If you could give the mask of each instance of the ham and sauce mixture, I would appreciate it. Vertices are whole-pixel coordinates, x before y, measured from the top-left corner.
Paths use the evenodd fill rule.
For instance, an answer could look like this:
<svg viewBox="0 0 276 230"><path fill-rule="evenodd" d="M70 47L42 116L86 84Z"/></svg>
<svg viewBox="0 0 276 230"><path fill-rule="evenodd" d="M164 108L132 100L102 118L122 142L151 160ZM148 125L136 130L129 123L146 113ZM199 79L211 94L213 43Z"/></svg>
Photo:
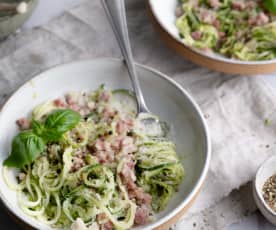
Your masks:
<svg viewBox="0 0 276 230"><path fill-rule="evenodd" d="M146 224L154 220L154 214L164 210L173 195L177 190L184 177L184 170L181 162L176 152L175 144L167 138L165 130L161 127L161 123L155 126L147 125L140 121L149 115L137 116L137 102L131 91L122 89L111 91L102 86L98 90L88 93L71 93L38 106L33 110L31 118L20 118L16 122L22 132L32 133L32 138L36 135L40 135L45 143L42 153L30 164L31 170L22 169L17 177L19 182L23 184L32 183L25 188L30 201L34 199L32 187L37 191L41 191L41 199L46 201L45 207L41 207L39 201L35 207L27 207L30 213L37 212L40 218L48 219L53 227L64 228L70 228L74 230L94 230L129 229L133 227ZM55 134L52 128L48 129L51 123L54 127L69 123L76 118L76 124L57 138L49 139L47 133L50 129L49 135ZM55 202L48 197L56 198ZM68 114L72 117L65 119Z"/></svg>
<svg viewBox="0 0 276 230"><path fill-rule="evenodd" d="M97 163L112 167L121 157L123 155L127 156L127 161L124 165L120 173L121 180L127 189L128 195L130 199L134 200L137 205L135 216L135 225L141 225L147 223L150 219L150 215L152 215L151 204L152 199L150 194L145 192L142 188L137 185L136 180L135 169L134 154L138 149L136 143L136 139L132 132L133 128L134 128L135 118L126 115L109 106L111 95L109 91L103 90L100 94L95 102L91 102L86 93L69 93L63 98L58 98L52 101L52 103L56 108L63 109L71 109L81 114L84 119L89 119L90 114L96 114L99 123L103 123L107 126L111 125L115 127L115 133L111 130L98 134L97 138L93 139L85 146L75 150L71 172L76 172L87 164L85 160L87 155L91 155L96 158ZM16 122L20 130L27 130L31 128L29 118L19 118ZM102 229L106 230L110 230L114 227L111 221L108 221L102 225ZM76 229L86 229L81 226L85 226L79 218L73 227ZM57 146L50 145L48 148L49 155L55 155ZM97 216L97 220L106 220L106 215L103 213ZM82 139L82 133L77 133L77 138ZM95 229L95 224L92 228Z"/></svg>

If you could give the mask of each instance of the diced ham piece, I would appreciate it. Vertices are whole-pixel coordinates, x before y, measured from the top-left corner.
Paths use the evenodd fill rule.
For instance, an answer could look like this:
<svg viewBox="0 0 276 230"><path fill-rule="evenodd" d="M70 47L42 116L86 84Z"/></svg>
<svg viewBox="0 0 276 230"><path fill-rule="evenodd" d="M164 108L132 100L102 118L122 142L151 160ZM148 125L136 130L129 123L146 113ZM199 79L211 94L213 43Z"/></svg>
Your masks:
<svg viewBox="0 0 276 230"><path fill-rule="evenodd" d="M108 121L108 120L113 118L116 112L117 111L110 109L112 108L107 107L105 108L104 108L102 112L102 116L104 120Z"/></svg>
<svg viewBox="0 0 276 230"><path fill-rule="evenodd" d="M103 226L102 227L101 229L104 230L112 230L113 228L113 223L107 219L107 217L105 213L101 213L99 214L98 214L96 218L98 223Z"/></svg>
<svg viewBox="0 0 276 230"><path fill-rule="evenodd" d="M134 139L131 137L126 137L122 139L120 147L121 152L125 154L132 153L137 151L137 148L135 144L134 143Z"/></svg>
<svg viewBox="0 0 276 230"><path fill-rule="evenodd" d="M135 164L131 156L129 156L127 157L127 161L123 166L122 171L120 173L123 178L123 180L127 182L128 181L132 181L132 182L136 181L135 170L134 171Z"/></svg>
<svg viewBox="0 0 276 230"><path fill-rule="evenodd" d="M103 139L97 139L95 144L95 148L100 151L112 151L111 144L110 142L102 140Z"/></svg>
<svg viewBox="0 0 276 230"><path fill-rule="evenodd" d="M150 194L144 192L142 188L137 186L135 182L136 181L135 170L135 164L132 155L128 155L122 169L120 173L120 176L122 179L123 184L126 186L128 193L130 199L135 199L137 204L140 205L137 209L136 211L135 218L135 224L139 225L147 223L149 219L150 207L151 202L152 198L151 198Z"/></svg>
<svg viewBox="0 0 276 230"><path fill-rule="evenodd" d="M65 95L65 103L63 100L59 99L54 100L54 104L59 107L63 107L68 108L77 112L80 113L81 116L85 116L89 114L95 107L95 102L87 101L86 95L85 93L81 94L73 93L69 93Z"/></svg>
<svg viewBox="0 0 276 230"><path fill-rule="evenodd" d="M69 104L68 108L73 110L77 112L81 111L79 110L81 109L79 105L75 104Z"/></svg>
<svg viewBox="0 0 276 230"><path fill-rule="evenodd" d="M123 184L127 187L130 198L135 198L137 203L139 204L150 205L151 201L151 196L147 193L145 193L143 189L135 184L136 179L135 172L135 164L133 160L131 155L130 154L127 158L125 163L120 174Z"/></svg>
<svg viewBox="0 0 276 230"><path fill-rule="evenodd" d="M90 101L87 103L87 107L91 110L93 110L94 109L96 105L95 102L91 101Z"/></svg>
<svg viewBox="0 0 276 230"><path fill-rule="evenodd" d="M116 126L116 130L118 134L122 134L125 130L125 125L123 121L119 121Z"/></svg>
<svg viewBox="0 0 276 230"><path fill-rule="evenodd" d="M64 101L60 99L55 99L53 102L55 106L59 107L64 108L66 105Z"/></svg>
<svg viewBox="0 0 276 230"><path fill-rule="evenodd" d="M26 178L26 174L22 172L20 174L19 172L18 178L21 182L22 181Z"/></svg>
<svg viewBox="0 0 276 230"><path fill-rule="evenodd" d="M213 24L213 23L216 19L216 15L211 11L204 9L203 8L200 12L199 17L200 20L205 23L209 24Z"/></svg>
<svg viewBox="0 0 276 230"><path fill-rule="evenodd" d="M195 31L191 33L192 38L195 40L200 40L202 36L202 32L200 31Z"/></svg>
<svg viewBox="0 0 276 230"><path fill-rule="evenodd" d="M226 36L225 32L219 31L218 33L220 38L224 38Z"/></svg>
<svg viewBox="0 0 276 230"><path fill-rule="evenodd" d="M80 108L78 112L79 112L81 116L85 116L89 114L91 111L90 109L86 107L81 107L83 108Z"/></svg>
<svg viewBox="0 0 276 230"><path fill-rule="evenodd" d="M209 2L210 6L214 9L218 9L220 5L220 4L219 0L209 0Z"/></svg>
<svg viewBox="0 0 276 230"><path fill-rule="evenodd" d="M111 149L115 151L116 152L120 152L126 155L127 154L132 153L137 151L137 148L135 144L134 138L130 137L126 136L128 137L116 137L112 140L111 141Z"/></svg>
<svg viewBox="0 0 276 230"><path fill-rule="evenodd" d="M99 139L97 139L95 144L95 148L100 151L104 150L105 146L104 148L105 145L103 140Z"/></svg>
<svg viewBox="0 0 276 230"><path fill-rule="evenodd" d="M250 25L254 25L261 26L267 24L269 22L269 18L264 12L260 12L257 16L249 18L248 22Z"/></svg>
<svg viewBox="0 0 276 230"><path fill-rule="evenodd" d="M128 189L129 197L131 198L135 198L137 203L142 205L142 204L146 205L150 205L152 200L152 199L151 195L145 192L144 191L141 187L136 186L132 186L131 189L128 185L131 183L128 183L127 187L129 190Z"/></svg>
<svg viewBox="0 0 276 230"><path fill-rule="evenodd" d="M133 128L134 123L133 120L129 119L126 119L118 121L117 125L116 126L116 131L119 135L124 134Z"/></svg>
<svg viewBox="0 0 276 230"><path fill-rule="evenodd" d="M220 21L217 19L215 19L212 24L214 24L212 25L218 29L220 29Z"/></svg>
<svg viewBox="0 0 276 230"><path fill-rule="evenodd" d="M96 216L97 222L99 222L99 224L101 224L106 221L107 217L105 213L101 213Z"/></svg>
<svg viewBox="0 0 276 230"><path fill-rule="evenodd" d="M101 151L97 151L94 155L96 156L99 162L99 163L103 164L110 163L114 161L114 154L112 154L112 152Z"/></svg>
<svg viewBox="0 0 276 230"><path fill-rule="evenodd" d="M103 230L112 230L113 229L113 225L111 221L109 221L104 224L103 225Z"/></svg>
<svg viewBox="0 0 276 230"><path fill-rule="evenodd" d="M112 152L113 151L111 147L111 143L107 141L105 141L104 144L104 150L108 152Z"/></svg>
<svg viewBox="0 0 276 230"><path fill-rule="evenodd" d="M79 170L81 168L85 166L85 163L83 159L81 158L83 157L76 156L74 157L73 158L73 163L71 168L71 172L75 172Z"/></svg>
<svg viewBox="0 0 276 230"><path fill-rule="evenodd" d="M97 158L99 162L104 164L106 163L110 163L114 161L114 152L112 148L111 147L111 143L106 141L100 140L102 139L97 139L95 145L96 152L94 154Z"/></svg>
<svg viewBox="0 0 276 230"><path fill-rule="evenodd" d="M72 105L77 103L77 99L74 95L69 93L70 94L66 94L65 97L65 101L66 99L67 104Z"/></svg>
<svg viewBox="0 0 276 230"><path fill-rule="evenodd" d="M243 32L241 31L237 31L236 33L236 37L239 38L241 38L243 34Z"/></svg>
<svg viewBox="0 0 276 230"><path fill-rule="evenodd" d="M107 91L102 91L99 97L99 100L106 102L108 102L111 97L110 93Z"/></svg>
<svg viewBox="0 0 276 230"><path fill-rule="evenodd" d="M149 213L150 211L148 206L144 205L141 205L143 206L137 208L135 215L135 224L137 225L141 225L146 224L149 220Z"/></svg>
<svg viewBox="0 0 276 230"><path fill-rule="evenodd" d="M180 6L176 8L175 15L177 18L182 16L184 12L183 11L182 7Z"/></svg>
<svg viewBox="0 0 276 230"><path fill-rule="evenodd" d="M128 190L129 196L132 200L133 197L135 200L136 194L135 190L137 189L137 185L136 185L135 181L130 180L128 181L127 182L126 186Z"/></svg>
<svg viewBox="0 0 276 230"><path fill-rule="evenodd" d="M256 23L256 17L250 17L248 20L248 24L251 25L255 25Z"/></svg>
<svg viewBox="0 0 276 230"><path fill-rule="evenodd" d="M260 26L265 24L269 22L269 18L265 13L261 12L260 12L257 17L257 22L256 20L257 25L259 25Z"/></svg>
<svg viewBox="0 0 276 230"><path fill-rule="evenodd" d="M246 7L246 5L244 1L235 0L237 1L233 1L231 7L232 5L232 9L237 10L244 10Z"/></svg>
<svg viewBox="0 0 276 230"><path fill-rule="evenodd" d="M30 121L26 118L21 118L17 120L16 123L18 126L20 130L26 130L30 129L30 125L31 125Z"/></svg>
<svg viewBox="0 0 276 230"><path fill-rule="evenodd" d="M111 142L111 146L114 151L119 151L121 147L122 139L121 137L115 137Z"/></svg>
<svg viewBox="0 0 276 230"><path fill-rule="evenodd" d="M136 196L134 191L137 189L137 185L135 183L136 179L135 172L134 166L135 168L135 164L133 160L133 156L129 155L128 155L122 169L120 173L120 175L122 179L123 184L126 185L126 186L128 190L133 190L133 198Z"/></svg>
<svg viewBox="0 0 276 230"><path fill-rule="evenodd" d="M257 1L246 1L245 6L246 9L253 9L257 7Z"/></svg>
<svg viewBox="0 0 276 230"><path fill-rule="evenodd" d="M200 0L193 0L193 2L192 3L195 8L198 7L199 1Z"/></svg>

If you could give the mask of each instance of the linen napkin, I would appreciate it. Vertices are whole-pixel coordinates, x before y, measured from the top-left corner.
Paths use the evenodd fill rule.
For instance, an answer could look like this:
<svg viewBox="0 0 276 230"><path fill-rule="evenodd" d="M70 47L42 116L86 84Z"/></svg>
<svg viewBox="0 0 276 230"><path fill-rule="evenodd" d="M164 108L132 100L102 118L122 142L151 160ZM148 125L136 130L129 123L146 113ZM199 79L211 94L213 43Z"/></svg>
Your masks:
<svg viewBox="0 0 276 230"><path fill-rule="evenodd" d="M162 43L158 35L154 31L149 21L144 1L136 0L127 0L128 21L130 35L136 61L155 68L165 73L181 84L196 100L205 114L212 136L212 159L207 179L202 191L195 203L177 226L177 229L202 229L221 229L240 219L249 212L256 208L251 201L244 201L251 192L246 185L239 191L230 192L238 189L252 179L259 165L276 150L276 142L274 138L276 134L276 105L274 91L259 77L236 76L217 73L197 66L187 61L170 50ZM66 12L46 25L36 29L25 31L10 38L0 45L0 104L19 86L36 74L52 66L75 60L86 58L109 57L120 57L120 52L105 16L99 0L83 0L79 6Z"/></svg>

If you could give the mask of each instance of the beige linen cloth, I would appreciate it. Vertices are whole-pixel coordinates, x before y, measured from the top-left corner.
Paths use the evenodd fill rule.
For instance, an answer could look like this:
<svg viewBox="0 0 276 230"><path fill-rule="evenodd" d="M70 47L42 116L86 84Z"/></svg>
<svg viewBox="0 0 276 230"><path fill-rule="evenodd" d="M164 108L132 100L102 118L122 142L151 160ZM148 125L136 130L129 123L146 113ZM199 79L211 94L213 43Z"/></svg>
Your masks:
<svg viewBox="0 0 276 230"><path fill-rule="evenodd" d="M207 180L200 195L195 203L176 228L181 229L221 229L239 220L246 214L256 208L248 198L251 194L250 188L244 187L238 191L232 192L252 179L257 169L262 162L275 152L276 146L276 98L273 92L260 77L234 76L217 73L197 66L185 60L166 47L160 40L159 36L154 32L145 9L145 2L140 0L127 0L129 33L137 62L156 68L171 77L182 85L197 101L204 113L208 123L212 137L212 158ZM81 5L69 11L42 27L28 31L24 31L0 44L0 105L16 89L24 82L36 74L52 66L63 63L86 58L111 57L120 57L120 52L104 14L99 0L84 0Z"/></svg>

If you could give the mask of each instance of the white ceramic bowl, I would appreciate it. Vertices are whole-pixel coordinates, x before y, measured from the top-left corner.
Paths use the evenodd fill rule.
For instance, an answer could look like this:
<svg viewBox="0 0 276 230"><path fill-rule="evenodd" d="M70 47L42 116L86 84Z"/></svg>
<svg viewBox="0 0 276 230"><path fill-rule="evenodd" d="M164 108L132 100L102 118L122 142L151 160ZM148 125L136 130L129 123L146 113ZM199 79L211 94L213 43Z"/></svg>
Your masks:
<svg viewBox="0 0 276 230"><path fill-rule="evenodd" d="M265 61L242 61L235 59L226 58L221 55L217 54L212 54L201 51L198 49L192 48L186 45L182 42L180 37L179 32L175 24L176 20L175 11L178 4L178 0L148 0L149 4L149 9L153 18L155 27L156 27L167 44L188 59L200 65L216 70L223 72L232 73L236 73L240 74L245 73L249 74L266 73L276 71L276 59Z"/></svg>
<svg viewBox="0 0 276 230"><path fill-rule="evenodd" d="M256 176L253 187L253 193L254 199L258 207L262 213L266 218L268 220L273 224L276 225L276 212L273 212L273 211L266 203L262 195L262 189L264 184L268 178L275 174L276 174L276 156L275 156L265 161L265 162L259 169L256 175Z"/></svg>
<svg viewBox="0 0 276 230"><path fill-rule="evenodd" d="M177 149L185 169L186 173L185 179L181 185L178 193L176 193L166 209L157 215L157 221L135 229L154 229L160 226L166 226L176 220L175 216L179 217L191 204L203 183L207 173L210 159L210 141L209 136L205 122L199 108L194 101L181 86L159 72L144 66L137 65L138 72L140 77L141 85L149 108L156 114L160 115L161 119L166 121L172 126L171 137L176 143ZM100 84L105 83L107 87L113 89L124 88L131 89L131 86L127 71L122 61L110 59L100 59L96 60L89 60L68 64L51 69L39 75L22 86L5 104L0 114L0 129L2 134L0 137L0 172L2 172L2 162L8 155L10 148L12 139L18 131L14 121L20 117L30 115L31 110L37 105L47 100L56 98L70 91L80 91L85 90L89 91L97 89ZM1 174L0 179L0 195L1 199L8 209L18 218L22 220L26 223L38 229L50 229L49 227L24 214L17 205L16 194L7 187ZM15 176L11 174L11 179L15 181Z"/></svg>

